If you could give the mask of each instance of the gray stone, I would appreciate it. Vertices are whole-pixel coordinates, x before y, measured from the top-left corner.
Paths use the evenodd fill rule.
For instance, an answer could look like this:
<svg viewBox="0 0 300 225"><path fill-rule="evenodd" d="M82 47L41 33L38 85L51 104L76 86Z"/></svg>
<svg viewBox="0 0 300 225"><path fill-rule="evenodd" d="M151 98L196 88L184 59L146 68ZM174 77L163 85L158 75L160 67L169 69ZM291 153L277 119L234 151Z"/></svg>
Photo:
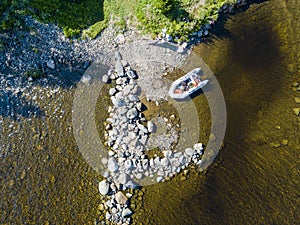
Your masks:
<svg viewBox="0 0 300 225"><path fill-rule="evenodd" d="M110 157L108 160L108 170L112 172L113 172L117 171L119 166L118 165L116 159L114 157Z"/></svg>
<svg viewBox="0 0 300 225"><path fill-rule="evenodd" d="M118 182L119 180L120 184L124 184L123 185L127 183L129 179L129 176L127 174L123 173L121 173L118 179Z"/></svg>
<svg viewBox="0 0 300 225"><path fill-rule="evenodd" d="M167 166L169 165L169 161L168 158L162 158L161 163L161 165L166 167Z"/></svg>
<svg viewBox="0 0 300 225"><path fill-rule="evenodd" d="M149 121L147 122L148 132L152 133L154 130L154 125L152 121Z"/></svg>
<svg viewBox="0 0 300 225"><path fill-rule="evenodd" d="M136 116L137 118L138 112L136 108L131 108L133 109L128 110L127 114L127 118L130 119L134 119Z"/></svg>
<svg viewBox="0 0 300 225"><path fill-rule="evenodd" d="M100 194L104 195L108 194L109 190L109 184L106 180L102 180L104 181L99 182L99 186L98 187Z"/></svg>
<svg viewBox="0 0 300 225"><path fill-rule="evenodd" d="M47 61L47 67L49 67L49 68L54 70L55 68L55 63L53 59L51 59Z"/></svg>
<svg viewBox="0 0 300 225"><path fill-rule="evenodd" d="M134 181L130 180L124 185L126 188L135 189L139 187Z"/></svg>
<svg viewBox="0 0 300 225"><path fill-rule="evenodd" d="M113 96L117 91L115 88L110 88L109 93L109 95Z"/></svg>
<svg viewBox="0 0 300 225"><path fill-rule="evenodd" d="M165 150L167 151L163 151L164 157L169 158L172 156L172 151L170 150Z"/></svg>
<svg viewBox="0 0 300 225"><path fill-rule="evenodd" d="M106 212L105 216L106 220L109 220L111 218L111 214L108 212Z"/></svg>
<svg viewBox="0 0 300 225"><path fill-rule="evenodd" d="M157 182L161 182L163 179L163 177L159 176L158 176L156 180Z"/></svg>
<svg viewBox="0 0 300 225"><path fill-rule="evenodd" d="M127 61L125 60L121 60L122 66L125 67L129 65Z"/></svg>
<svg viewBox="0 0 300 225"><path fill-rule="evenodd" d="M82 83L86 84L86 85L91 83L91 77L90 76L85 74L85 75L82 76L81 81Z"/></svg>
<svg viewBox="0 0 300 225"><path fill-rule="evenodd" d="M83 68L86 69L89 67L90 63L89 61L86 61L84 64Z"/></svg>
<svg viewBox="0 0 300 225"><path fill-rule="evenodd" d="M125 208L122 212L122 217L126 217L132 215L132 211L128 208Z"/></svg>
<svg viewBox="0 0 300 225"><path fill-rule="evenodd" d="M194 154L194 150L191 148L186 148L185 151L186 154L190 156L192 156Z"/></svg>
<svg viewBox="0 0 300 225"><path fill-rule="evenodd" d="M125 36L122 34L118 34L116 38L115 39L116 42L121 45L125 43Z"/></svg>
<svg viewBox="0 0 300 225"><path fill-rule="evenodd" d="M116 51L115 54L115 59L118 60L122 60L122 57L119 51Z"/></svg>
<svg viewBox="0 0 300 225"><path fill-rule="evenodd" d="M134 176L138 179L142 179L143 178L143 174L142 173L138 173Z"/></svg>
<svg viewBox="0 0 300 225"><path fill-rule="evenodd" d="M125 101L121 99L117 98L115 101L115 102L112 103L118 108L126 105Z"/></svg>
<svg viewBox="0 0 300 225"><path fill-rule="evenodd" d="M108 75L103 75L102 80L104 83L108 83L109 79Z"/></svg>
<svg viewBox="0 0 300 225"><path fill-rule="evenodd" d="M116 64L115 65L115 70L117 73L119 77L123 77L124 75L124 69L120 60L117 60Z"/></svg>
<svg viewBox="0 0 300 225"><path fill-rule="evenodd" d="M118 112L120 115L124 115L128 110L129 109L125 106L122 106L118 108ZM124 120L124 122L125 122L125 121Z"/></svg>
<svg viewBox="0 0 300 225"><path fill-rule="evenodd" d="M139 123L137 123L137 127L144 133L147 134L148 133L148 129L143 125Z"/></svg>
<svg viewBox="0 0 300 225"><path fill-rule="evenodd" d="M142 106L143 106L141 102L138 102L136 105L136 106L138 110L138 111L142 111Z"/></svg>
<svg viewBox="0 0 300 225"><path fill-rule="evenodd" d="M142 135L140 139L139 140L140 143L144 145L146 145L148 139L147 135Z"/></svg>
<svg viewBox="0 0 300 225"><path fill-rule="evenodd" d="M125 169L129 169L133 168L133 164L131 160L129 159L127 159L124 163L124 165Z"/></svg>
<svg viewBox="0 0 300 225"><path fill-rule="evenodd" d="M137 77L136 73L134 71L130 70L126 72L126 74L129 78L134 79L138 78Z"/></svg>
<svg viewBox="0 0 300 225"><path fill-rule="evenodd" d="M136 95L140 95L141 91L141 90L140 86L137 85L133 88L132 93L132 94Z"/></svg>
<svg viewBox="0 0 300 225"><path fill-rule="evenodd" d="M131 94L129 95L128 96L129 101L134 102L140 101L139 100L138 96Z"/></svg>
<svg viewBox="0 0 300 225"><path fill-rule="evenodd" d="M197 37L198 35L198 37L202 37L203 33L202 30L198 31Z"/></svg>
<svg viewBox="0 0 300 225"><path fill-rule="evenodd" d="M116 76L113 72L110 76L110 79L115 80L116 78Z"/></svg>
<svg viewBox="0 0 300 225"><path fill-rule="evenodd" d="M127 202L128 198L120 191L115 194L115 199L117 203L121 205L125 205Z"/></svg>
<svg viewBox="0 0 300 225"><path fill-rule="evenodd" d="M112 215L116 215L118 211L116 207L112 207L111 210Z"/></svg>
<svg viewBox="0 0 300 225"><path fill-rule="evenodd" d="M123 96L128 96L130 94L131 90L131 89L130 85L126 85L123 89Z"/></svg>

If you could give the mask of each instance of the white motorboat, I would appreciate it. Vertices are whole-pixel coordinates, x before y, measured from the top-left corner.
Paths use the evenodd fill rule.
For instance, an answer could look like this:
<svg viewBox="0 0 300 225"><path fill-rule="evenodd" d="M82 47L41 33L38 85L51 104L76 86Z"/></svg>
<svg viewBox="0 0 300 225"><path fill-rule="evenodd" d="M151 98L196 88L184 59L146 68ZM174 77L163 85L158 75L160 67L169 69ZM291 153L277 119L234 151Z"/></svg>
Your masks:
<svg viewBox="0 0 300 225"><path fill-rule="evenodd" d="M202 80L202 79L199 73L201 70L201 68L196 68L191 71L185 75L173 82L169 90L169 94L171 98L178 99L183 99L205 86L209 81L210 80Z"/></svg>

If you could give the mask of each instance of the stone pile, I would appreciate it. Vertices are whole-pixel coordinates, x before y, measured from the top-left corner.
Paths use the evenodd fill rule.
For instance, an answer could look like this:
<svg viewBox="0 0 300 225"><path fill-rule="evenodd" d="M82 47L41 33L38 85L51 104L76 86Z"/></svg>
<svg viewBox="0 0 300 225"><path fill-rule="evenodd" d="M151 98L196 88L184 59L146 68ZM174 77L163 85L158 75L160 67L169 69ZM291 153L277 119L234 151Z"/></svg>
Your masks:
<svg viewBox="0 0 300 225"><path fill-rule="evenodd" d="M162 151L164 157L157 156L150 159L146 156L147 147L147 143L151 134L155 129L155 124L151 121L146 121L142 112L143 106L139 98L141 91L135 80L137 77L136 73L131 69L127 62L123 60L119 52L115 54L116 61L114 70L109 70L107 75L103 76L103 81L107 82L112 79L116 85L109 90L112 106L108 107L109 117L106 121L105 125L106 133L105 131L106 144L109 148L109 158L102 158L102 162L107 168L104 174L106 180L99 182L99 192L103 195L107 195L111 198L104 204L107 209L106 215L106 219L116 223L121 223L129 224L132 212L129 208L128 202L129 192L125 196L121 191L128 189L134 189L139 187L143 178L150 178L153 183L162 181L168 177L172 177L186 168L191 161L197 164L202 163L200 159L203 152L203 147L201 143L197 144L192 148L187 148L182 152L178 152L167 150Z"/></svg>

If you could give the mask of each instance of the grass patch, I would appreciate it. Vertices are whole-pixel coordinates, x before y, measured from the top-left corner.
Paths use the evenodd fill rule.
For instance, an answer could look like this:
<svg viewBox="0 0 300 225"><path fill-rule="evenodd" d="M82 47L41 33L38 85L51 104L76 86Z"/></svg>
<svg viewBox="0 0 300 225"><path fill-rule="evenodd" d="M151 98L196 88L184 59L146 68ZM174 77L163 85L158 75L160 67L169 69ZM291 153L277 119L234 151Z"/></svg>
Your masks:
<svg viewBox="0 0 300 225"><path fill-rule="evenodd" d="M0 30L8 30L18 26L22 26L20 17L24 12L32 15L42 22L47 23L51 22L56 24L63 29L65 36L70 37L77 36L82 34L84 38L88 37L95 38L101 31L107 27L108 22L112 22L120 32L126 30L128 24L135 26L147 33L151 33L154 37L160 34L162 29L166 28L168 33L175 39L173 40L179 42L188 40L189 34L200 29L200 27L211 20L217 20L219 8L226 4L234 4L235 0L210 0L206 1L205 5L201 5L198 0L64 0L2 0L0 4L1 20Z"/></svg>

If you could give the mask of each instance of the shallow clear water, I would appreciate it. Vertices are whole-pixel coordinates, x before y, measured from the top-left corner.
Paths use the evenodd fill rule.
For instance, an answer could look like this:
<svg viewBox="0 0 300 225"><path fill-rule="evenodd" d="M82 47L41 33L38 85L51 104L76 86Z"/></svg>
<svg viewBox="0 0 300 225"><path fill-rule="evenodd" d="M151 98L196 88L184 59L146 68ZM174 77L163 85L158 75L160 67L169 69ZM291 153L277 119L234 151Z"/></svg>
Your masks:
<svg viewBox="0 0 300 225"><path fill-rule="evenodd" d="M246 11L230 16L216 26L214 36L208 41L197 46L194 50L210 67L215 74L222 88L227 105L228 123L225 140L225 147L220 152L214 164L208 169L206 174L190 174L186 182L173 181L168 184L161 184L146 188L146 192L144 204L146 213L151 220L151 224L297 224L300 220L298 211L300 206L299 197L299 155L300 145L299 126L300 120L293 112L293 108L298 106L293 99L300 93L292 90L291 84L300 80L299 47L299 39L300 29L298 21L300 9L297 1L274 1L251 5ZM206 104L200 96L193 100L198 104ZM282 144L285 139L289 141L287 147ZM279 148L270 147L281 143ZM205 121L205 112L200 119Z"/></svg>

